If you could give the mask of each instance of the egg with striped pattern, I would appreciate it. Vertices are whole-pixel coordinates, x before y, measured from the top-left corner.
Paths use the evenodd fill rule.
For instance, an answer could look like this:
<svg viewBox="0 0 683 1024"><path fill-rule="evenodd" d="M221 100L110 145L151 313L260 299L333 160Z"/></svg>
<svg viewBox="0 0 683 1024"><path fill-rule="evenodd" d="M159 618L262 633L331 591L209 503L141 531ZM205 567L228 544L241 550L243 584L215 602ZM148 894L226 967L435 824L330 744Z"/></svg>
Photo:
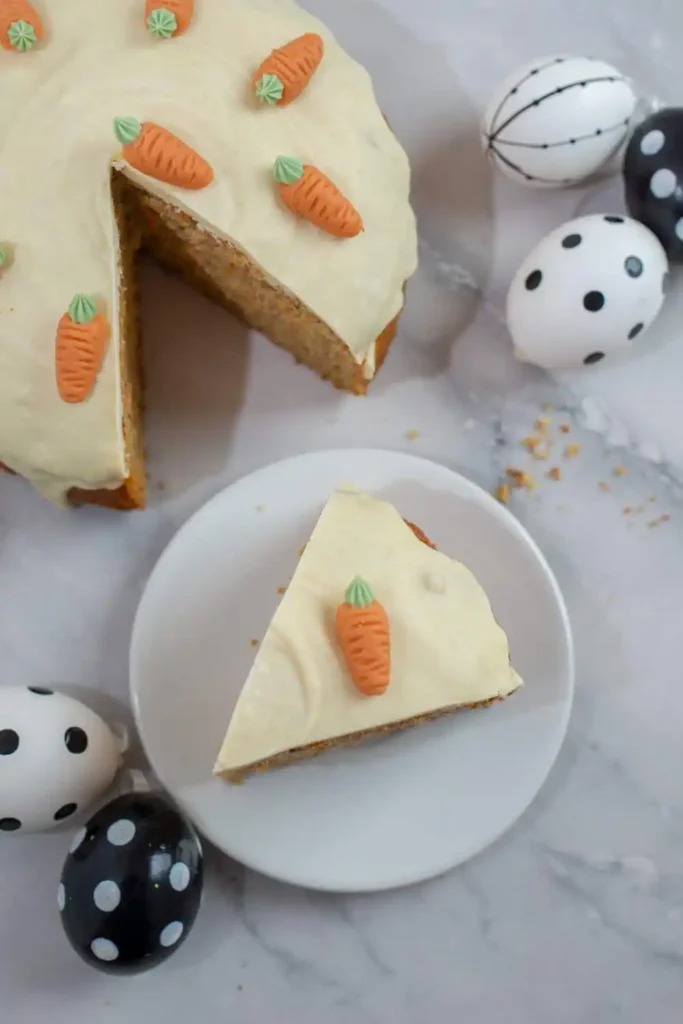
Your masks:
<svg viewBox="0 0 683 1024"><path fill-rule="evenodd" d="M485 114L482 134L486 150L494 165L512 180L535 187L569 187L611 168L627 139L636 108L637 98L629 81L620 71L605 62L591 58L558 55L536 60L521 68L504 81L493 97Z"/></svg>

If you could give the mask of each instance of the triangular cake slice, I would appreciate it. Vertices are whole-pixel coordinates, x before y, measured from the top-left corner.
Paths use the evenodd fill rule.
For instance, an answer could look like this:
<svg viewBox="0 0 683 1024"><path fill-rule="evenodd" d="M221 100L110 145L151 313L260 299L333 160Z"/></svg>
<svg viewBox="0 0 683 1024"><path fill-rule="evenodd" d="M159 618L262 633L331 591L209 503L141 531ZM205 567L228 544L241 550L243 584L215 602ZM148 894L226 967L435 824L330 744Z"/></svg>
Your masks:
<svg viewBox="0 0 683 1024"><path fill-rule="evenodd" d="M487 595L467 567L430 546L421 532L407 524L392 505L345 486L331 495L303 552L291 582L269 626L235 708L213 772L232 781L240 781L245 774L272 768L377 734L393 731L468 707L488 704L511 695L523 682L511 666L506 635L495 620Z"/></svg>

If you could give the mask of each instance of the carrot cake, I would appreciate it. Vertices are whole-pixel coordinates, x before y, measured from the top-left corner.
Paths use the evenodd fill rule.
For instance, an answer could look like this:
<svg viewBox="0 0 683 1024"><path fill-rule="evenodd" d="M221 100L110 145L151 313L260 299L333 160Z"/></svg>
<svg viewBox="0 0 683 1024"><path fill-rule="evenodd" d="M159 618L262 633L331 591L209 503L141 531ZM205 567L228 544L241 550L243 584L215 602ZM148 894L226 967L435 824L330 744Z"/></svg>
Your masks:
<svg viewBox="0 0 683 1024"><path fill-rule="evenodd" d="M272 768L377 734L391 732L469 707L489 704L511 695L523 682L510 663L507 636L495 620L488 598L471 572L464 565L435 549L420 530L405 522L393 505L348 487L339 488L328 500L264 638L237 702L213 773L236 782L247 774Z"/></svg>
<svg viewBox="0 0 683 1024"><path fill-rule="evenodd" d="M409 201L410 172L407 157L381 114L368 73L341 48L323 24L291 0L0 0L0 129L0 464L30 480L41 493L58 502L88 501L124 508L144 506L145 486L135 271L135 253L143 245L207 294L338 387L361 395L381 364L395 332L405 284L416 266L416 227Z"/></svg>

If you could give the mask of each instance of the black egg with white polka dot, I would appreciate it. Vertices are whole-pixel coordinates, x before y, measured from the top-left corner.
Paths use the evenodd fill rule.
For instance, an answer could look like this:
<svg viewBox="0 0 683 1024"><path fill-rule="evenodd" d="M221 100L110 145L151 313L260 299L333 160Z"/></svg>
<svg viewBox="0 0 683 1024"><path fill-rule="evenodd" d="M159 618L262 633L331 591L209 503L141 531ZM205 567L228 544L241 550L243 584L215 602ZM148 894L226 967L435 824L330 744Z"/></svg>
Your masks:
<svg viewBox="0 0 683 1024"><path fill-rule="evenodd" d="M683 263L683 108L665 108L649 116L636 129L627 148L624 161L624 177L626 202L631 216L646 225L657 236L672 262Z"/></svg>
<svg viewBox="0 0 683 1024"><path fill-rule="evenodd" d="M87 963L108 973L131 974L148 970L165 961L186 939L194 923L200 904L203 879L203 862L200 842L192 827L167 800L157 794L134 793L119 797L97 812L72 840L57 892L57 900L63 927L72 946Z"/></svg>

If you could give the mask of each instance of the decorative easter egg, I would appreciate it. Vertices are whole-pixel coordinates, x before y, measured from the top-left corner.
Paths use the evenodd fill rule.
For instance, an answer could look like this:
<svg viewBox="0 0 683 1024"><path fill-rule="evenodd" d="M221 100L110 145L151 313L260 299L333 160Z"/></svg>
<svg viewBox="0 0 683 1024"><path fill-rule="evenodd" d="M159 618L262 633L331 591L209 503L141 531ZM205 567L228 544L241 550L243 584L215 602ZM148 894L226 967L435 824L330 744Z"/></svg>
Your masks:
<svg viewBox="0 0 683 1024"><path fill-rule="evenodd" d="M651 115L638 125L627 147L624 163L624 175L626 202L630 213L656 234L672 262L683 263L683 108L665 108Z"/></svg>
<svg viewBox="0 0 683 1024"><path fill-rule="evenodd" d="M195 831L168 801L158 794L132 793L116 799L98 811L74 837L62 873L57 895L62 924L72 946L88 964L110 973L133 974L153 968L168 958L186 939L194 923L200 904L203 879L202 850Z"/></svg>
<svg viewBox="0 0 683 1024"><path fill-rule="evenodd" d="M78 701L46 687L0 687L0 832L21 834L49 829L87 807L110 786L119 767L125 744L96 713Z"/></svg>
<svg viewBox="0 0 683 1024"><path fill-rule="evenodd" d="M593 58L565 56L550 56L532 62L517 71L504 82L492 98L484 118L483 140L490 157L497 167L513 180L539 187L557 187L568 186L589 178L607 167L625 142L638 100L629 82L616 68Z"/></svg>
<svg viewBox="0 0 683 1024"><path fill-rule="evenodd" d="M628 350L656 318L663 304L668 265L666 254L654 234L638 222L619 215L590 215L566 223L543 239L523 262L512 282L507 299L507 321L518 358L549 369L568 369L599 363L606 356Z"/></svg>

